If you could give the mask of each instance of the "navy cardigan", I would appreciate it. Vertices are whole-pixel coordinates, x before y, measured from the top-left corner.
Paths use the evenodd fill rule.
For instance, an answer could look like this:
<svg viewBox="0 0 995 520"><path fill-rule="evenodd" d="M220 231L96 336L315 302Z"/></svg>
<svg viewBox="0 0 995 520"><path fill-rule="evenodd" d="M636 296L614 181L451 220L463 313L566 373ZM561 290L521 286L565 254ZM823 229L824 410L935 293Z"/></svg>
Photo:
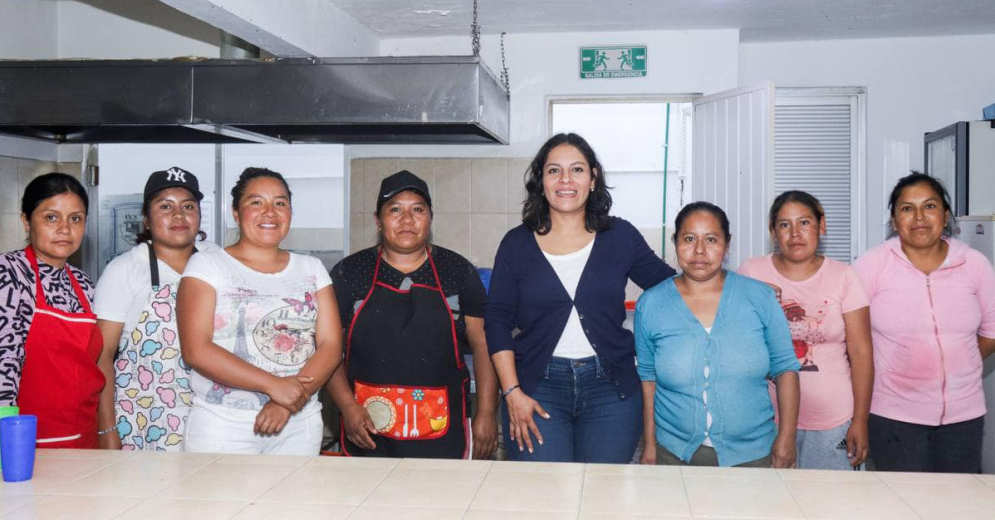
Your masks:
<svg viewBox="0 0 995 520"><path fill-rule="evenodd" d="M491 354L507 350L514 350L519 382L524 392L533 393L569 318L571 307L576 306L585 333L600 360L604 372L617 388L618 397L623 400L640 391L640 384L635 367L633 334L622 327L625 316L624 301L627 278L643 288L651 287L676 274L674 270L654 254L636 228L623 219L613 218L611 228L597 233L591 252L572 301L552 267L542 253L532 231L521 225L509 231L502 240L496 255L485 315L486 340ZM513 338L512 333L517 328L521 332Z"/></svg>

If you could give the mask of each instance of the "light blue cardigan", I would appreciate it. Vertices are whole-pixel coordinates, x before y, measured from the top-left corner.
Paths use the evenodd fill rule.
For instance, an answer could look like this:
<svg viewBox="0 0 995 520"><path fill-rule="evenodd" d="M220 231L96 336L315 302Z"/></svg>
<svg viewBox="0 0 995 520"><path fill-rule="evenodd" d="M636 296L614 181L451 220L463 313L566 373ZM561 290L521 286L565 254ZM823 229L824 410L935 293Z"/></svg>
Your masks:
<svg viewBox="0 0 995 520"><path fill-rule="evenodd" d="M768 378L774 378L786 371L798 371L800 367L793 348L787 321L772 289L763 283L727 270L718 310L711 333L707 333L684 302L671 278L646 291L638 301L635 318L635 340L638 371L641 381L656 381L654 408L657 442L682 460L689 461L705 438L706 409L701 392L708 390L708 407L713 420L709 433L721 466L733 466L768 456L775 436L774 413L768 391ZM703 376L706 363L710 372L708 380Z"/></svg>

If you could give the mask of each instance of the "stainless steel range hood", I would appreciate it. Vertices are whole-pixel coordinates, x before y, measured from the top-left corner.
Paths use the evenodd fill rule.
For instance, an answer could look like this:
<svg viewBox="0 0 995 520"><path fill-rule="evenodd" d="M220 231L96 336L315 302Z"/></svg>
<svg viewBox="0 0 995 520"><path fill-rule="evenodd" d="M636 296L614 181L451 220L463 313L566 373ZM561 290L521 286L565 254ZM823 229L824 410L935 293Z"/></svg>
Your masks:
<svg viewBox="0 0 995 520"><path fill-rule="evenodd" d="M151 60L99 61L0 61L0 133L66 143L130 142L173 143L295 142L326 143L509 143L509 96L478 57L407 57L393 58L165 61Z"/></svg>

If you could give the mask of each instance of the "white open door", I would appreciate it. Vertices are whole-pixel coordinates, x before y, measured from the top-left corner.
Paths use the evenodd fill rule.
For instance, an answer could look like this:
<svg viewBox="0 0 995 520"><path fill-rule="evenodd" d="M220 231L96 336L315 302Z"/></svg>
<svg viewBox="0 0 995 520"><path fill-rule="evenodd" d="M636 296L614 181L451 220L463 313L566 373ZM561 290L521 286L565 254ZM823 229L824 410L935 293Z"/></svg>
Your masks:
<svg viewBox="0 0 995 520"><path fill-rule="evenodd" d="M702 97L693 102L693 121L692 200L712 202L725 210L730 221L732 238L728 255L727 268L734 269L751 257L764 254L770 250L767 228L767 214L774 190L774 83L769 81L758 85L736 89Z"/></svg>

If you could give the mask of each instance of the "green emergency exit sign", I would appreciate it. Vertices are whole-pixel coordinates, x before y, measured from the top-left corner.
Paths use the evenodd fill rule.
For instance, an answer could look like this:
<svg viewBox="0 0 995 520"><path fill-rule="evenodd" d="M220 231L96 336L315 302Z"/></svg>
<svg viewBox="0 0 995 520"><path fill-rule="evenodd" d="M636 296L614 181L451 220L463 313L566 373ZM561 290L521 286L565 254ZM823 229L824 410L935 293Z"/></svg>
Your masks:
<svg viewBox="0 0 995 520"><path fill-rule="evenodd" d="M647 57L647 46L607 46L603 47L581 47L580 52L580 79L615 78L642 77L646 76L647 70L646 55Z"/></svg>

